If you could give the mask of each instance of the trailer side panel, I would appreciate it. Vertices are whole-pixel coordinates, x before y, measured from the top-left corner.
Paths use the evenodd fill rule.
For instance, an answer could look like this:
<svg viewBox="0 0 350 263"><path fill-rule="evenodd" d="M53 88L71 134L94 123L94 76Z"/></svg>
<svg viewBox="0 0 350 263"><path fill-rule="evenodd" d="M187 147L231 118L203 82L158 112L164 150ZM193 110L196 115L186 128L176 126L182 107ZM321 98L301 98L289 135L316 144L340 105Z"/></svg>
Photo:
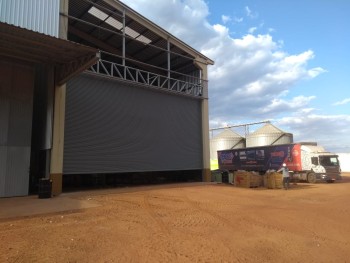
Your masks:
<svg viewBox="0 0 350 263"><path fill-rule="evenodd" d="M278 145L270 146L254 147L238 149L226 150L218 151L219 169L232 170L261 171L265 171L271 169L278 170L281 166L285 162L290 170L297 171L301 171L301 163L300 144L287 144L285 145Z"/></svg>

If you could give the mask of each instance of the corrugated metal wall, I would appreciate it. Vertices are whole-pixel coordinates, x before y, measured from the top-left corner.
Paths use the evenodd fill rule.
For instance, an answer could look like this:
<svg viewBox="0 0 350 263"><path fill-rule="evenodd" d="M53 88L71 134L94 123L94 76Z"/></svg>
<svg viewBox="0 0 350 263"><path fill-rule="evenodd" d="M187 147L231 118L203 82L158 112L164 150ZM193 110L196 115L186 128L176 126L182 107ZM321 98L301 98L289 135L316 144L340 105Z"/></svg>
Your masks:
<svg viewBox="0 0 350 263"><path fill-rule="evenodd" d="M156 171L203 169L202 150L201 100L156 91L145 88L137 87L119 81L83 74L67 83L67 91L65 133L64 174L80 174L105 173Z"/></svg>
<svg viewBox="0 0 350 263"><path fill-rule="evenodd" d="M31 68L2 61L0 64L0 81L1 85L0 94L0 182L0 197L28 195L31 140L32 113L33 103L33 92L35 71Z"/></svg>
<svg viewBox="0 0 350 263"><path fill-rule="evenodd" d="M293 143L293 135L289 133L272 133L268 134L252 134L247 136L246 141L246 147L254 147L258 146L275 145L286 144Z"/></svg>
<svg viewBox="0 0 350 263"><path fill-rule="evenodd" d="M211 139L210 140L210 159L215 160L213 159L217 159L217 151L222 150L231 149L244 148L245 146L245 138L240 135L237 133L229 129L226 129Z"/></svg>
<svg viewBox="0 0 350 263"><path fill-rule="evenodd" d="M6 22L6 23L29 29L35 31L56 37L58 37L59 31L59 14L60 0L0 0L0 16L1 22Z"/></svg>

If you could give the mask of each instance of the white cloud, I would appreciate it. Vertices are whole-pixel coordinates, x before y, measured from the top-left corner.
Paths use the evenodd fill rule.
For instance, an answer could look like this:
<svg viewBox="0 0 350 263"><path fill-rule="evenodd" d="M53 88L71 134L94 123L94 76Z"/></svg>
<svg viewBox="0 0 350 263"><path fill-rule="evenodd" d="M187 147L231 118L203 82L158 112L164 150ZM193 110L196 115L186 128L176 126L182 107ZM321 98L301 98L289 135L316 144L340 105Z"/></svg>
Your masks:
<svg viewBox="0 0 350 263"><path fill-rule="evenodd" d="M252 34L257 30L257 27L252 27L248 29L248 31L251 35Z"/></svg>
<svg viewBox="0 0 350 263"><path fill-rule="evenodd" d="M202 0L175 0L169 1L155 0L151 1L139 0L123 0L122 2L129 6L169 32L199 50L202 43L215 36L211 25L207 22L206 18L209 14L209 10L207 4Z"/></svg>
<svg viewBox="0 0 350 263"><path fill-rule="evenodd" d="M243 20L243 17L234 17L234 22L239 23L243 22L244 18Z"/></svg>
<svg viewBox="0 0 350 263"><path fill-rule="evenodd" d="M264 113L266 113L273 112L274 114L279 111L281 112L284 111L288 111L299 110L301 111L306 109L301 109L304 107L308 105L311 100L315 99L315 96L303 97L305 96L299 96L293 98L289 101L276 98L272 100L270 104L260 110Z"/></svg>
<svg viewBox="0 0 350 263"><path fill-rule="evenodd" d="M258 17L258 13L252 11L249 7L250 6L247 6L243 9L245 9L246 16L252 19L254 19Z"/></svg>
<svg viewBox="0 0 350 263"><path fill-rule="evenodd" d="M307 69L307 62L314 57L312 51L307 51L297 55L289 55L281 49L279 44L273 41L271 35L247 35L239 39L231 39L228 34L229 30L221 28L220 32L221 36L209 49L209 41L202 51L215 60L216 65L210 68L210 96L215 103L211 103L211 116L215 118L227 114L226 108L234 103L236 106L229 111L233 119L242 115L244 111L244 116L250 119L255 118L264 118L269 117L274 114L285 113L306 106L305 104L295 104L294 107L276 107L281 105L280 101L276 100L280 95L283 95L299 81L316 77L315 72L322 73L320 69ZM293 99L292 102L298 101Z"/></svg>
<svg viewBox="0 0 350 263"><path fill-rule="evenodd" d="M347 99L342 99L344 100L340 101L333 103L334 106L344 105L350 103L350 98L345 98Z"/></svg>
<svg viewBox="0 0 350 263"><path fill-rule="evenodd" d="M251 11L249 7L247 6L245 7L246 13L246 15L249 17L251 15Z"/></svg>
<svg viewBox="0 0 350 263"><path fill-rule="evenodd" d="M318 143L326 148L326 150L333 152L345 152L350 150L350 143L348 139L348 135L350 132L350 115L334 115L304 114L301 113L294 116L281 118L281 119L276 121L276 125L280 127L284 127L284 131L293 133L295 142L308 141L313 141Z"/></svg>
<svg viewBox="0 0 350 263"><path fill-rule="evenodd" d="M306 108L302 109L298 112L301 114L309 114L314 111L315 111L315 108Z"/></svg>
<svg viewBox="0 0 350 263"><path fill-rule="evenodd" d="M258 17L258 14L254 12L247 6L245 6L245 8L246 16L250 18L254 19Z"/></svg>
<svg viewBox="0 0 350 263"><path fill-rule="evenodd" d="M223 23L225 24L231 21L232 20L230 16L222 15L221 18Z"/></svg>

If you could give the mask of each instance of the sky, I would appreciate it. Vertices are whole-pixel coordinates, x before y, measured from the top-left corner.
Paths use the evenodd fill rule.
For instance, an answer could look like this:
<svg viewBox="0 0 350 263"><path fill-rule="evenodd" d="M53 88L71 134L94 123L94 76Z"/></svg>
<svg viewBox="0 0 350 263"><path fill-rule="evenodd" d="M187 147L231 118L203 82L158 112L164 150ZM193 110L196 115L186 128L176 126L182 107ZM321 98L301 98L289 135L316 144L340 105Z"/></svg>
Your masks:
<svg viewBox="0 0 350 263"><path fill-rule="evenodd" d="M327 151L339 153L350 152L350 14L350 0L299 0L291 1L269 0L147 0L122 0L130 7L214 61L214 65L209 67L209 121L212 128L270 120L272 124L294 136L294 142L312 141L324 146ZM259 127L250 126L251 133Z"/></svg>

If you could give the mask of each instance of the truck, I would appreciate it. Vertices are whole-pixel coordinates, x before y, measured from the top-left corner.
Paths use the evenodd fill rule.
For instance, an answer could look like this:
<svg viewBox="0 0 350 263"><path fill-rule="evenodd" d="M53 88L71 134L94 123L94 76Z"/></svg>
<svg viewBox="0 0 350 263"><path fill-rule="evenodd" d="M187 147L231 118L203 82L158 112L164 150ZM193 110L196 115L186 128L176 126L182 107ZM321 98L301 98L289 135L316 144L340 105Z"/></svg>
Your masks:
<svg viewBox="0 0 350 263"><path fill-rule="evenodd" d="M257 172L262 175L269 171L273 170L278 171L284 162L289 169L292 181L306 181L310 183L315 183L320 181L332 183L336 180L341 180L341 170L337 154L328 152L321 146L314 142L302 142L300 143L295 143L276 145L251 147L236 149L221 150L217 151L219 167L220 170L226 170L232 172L240 170L251 171Z"/></svg>

